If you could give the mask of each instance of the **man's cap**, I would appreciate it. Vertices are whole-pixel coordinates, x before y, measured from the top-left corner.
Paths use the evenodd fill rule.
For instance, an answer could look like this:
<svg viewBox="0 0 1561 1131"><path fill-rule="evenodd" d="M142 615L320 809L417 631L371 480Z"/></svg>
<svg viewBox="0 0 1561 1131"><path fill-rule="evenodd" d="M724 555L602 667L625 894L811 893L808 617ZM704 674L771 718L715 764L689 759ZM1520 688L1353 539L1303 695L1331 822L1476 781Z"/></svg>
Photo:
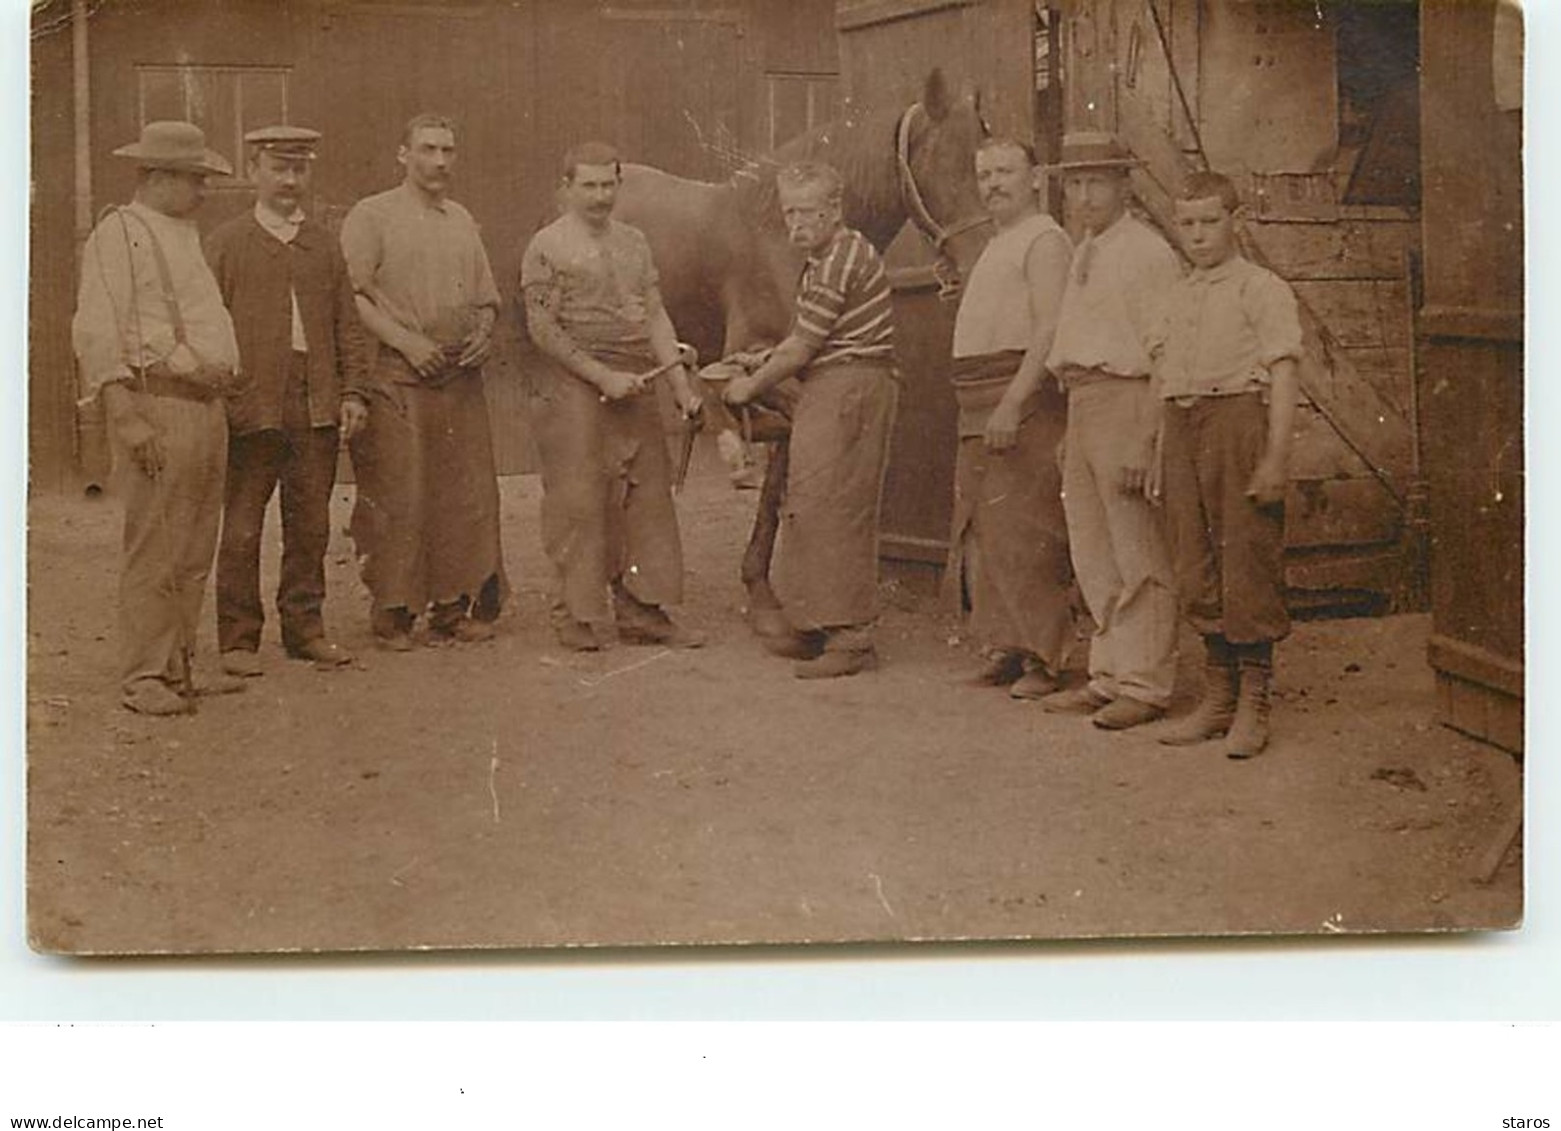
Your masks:
<svg viewBox="0 0 1561 1131"><path fill-rule="evenodd" d="M1115 135L1105 132L1081 131L1066 134L1062 141L1060 162L1046 166L1047 173L1063 173L1093 169L1128 169L1142 164Z"/></svg>
<svg viewBox="0 0 1561 1131"><path fill-rule="evenodd" d="M145 124L137 142L114 149L113 155L134 160L140 168L168 169L177 171L228 176L233 172L231 165L219 154L206 148L204 132L192 123L180 121L156 121Z"/></svg>
<svg viewBox="0 0 1561 1131"><path fill-rule="evenodd" d="M315 149L322 135L317 131L300 126L274 125L249 131L244 136L244 141L260 150L273 153L280 157L312 160L316 157Z"/></svg>

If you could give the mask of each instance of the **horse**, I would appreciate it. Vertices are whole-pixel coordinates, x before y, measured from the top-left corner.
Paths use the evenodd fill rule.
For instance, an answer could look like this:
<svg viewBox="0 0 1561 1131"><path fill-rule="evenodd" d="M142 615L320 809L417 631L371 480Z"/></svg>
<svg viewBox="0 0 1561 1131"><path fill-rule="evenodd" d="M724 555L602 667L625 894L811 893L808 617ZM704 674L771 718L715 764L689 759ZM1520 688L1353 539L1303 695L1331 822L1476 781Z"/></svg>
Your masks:
<svg viewBox="0 0 1561 1131"><path fill-rule="evenodd" d="M624 164L615 217L645 233L657 267L663 301L681 339L695 346L702 358L725 357L781 341L788 333L802 257L789 242L780 214L775 180L778 170L798 160L825 161L835 167L844 180L843 217L882 253L909 219L937 251L940 279L968 274L990 235L974 177L974 152L990 131L981 115L978 91L951 93L941 71L934 69L925 81L922 99L901 110L846 115L811 130L717 184L687 180L644 165ZM786 475L787 446L781 434L769 462L741 572L752 626L763 635L788 631L768 578ZM731 421L714 395L706 399L716 420Z"/></svg>

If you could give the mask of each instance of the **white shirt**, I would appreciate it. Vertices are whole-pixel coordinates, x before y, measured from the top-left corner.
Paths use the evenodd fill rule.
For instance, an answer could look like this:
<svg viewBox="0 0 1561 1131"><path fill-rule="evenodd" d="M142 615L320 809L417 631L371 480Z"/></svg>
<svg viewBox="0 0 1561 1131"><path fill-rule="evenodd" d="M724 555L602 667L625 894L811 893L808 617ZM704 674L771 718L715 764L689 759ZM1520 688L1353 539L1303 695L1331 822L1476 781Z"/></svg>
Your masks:
<svg viewBox="0 0 1561 1131"><path fill-rule="evenodd" d="M1127 213L1102 232L1086 237L1075 249L1056 333L1046 367L1061 376L1067 369L1100 369L1120 377L1147 377L1151 368L1149 346L1160 325L1163 304L1182 271L1178 256L1158 233Z"/></svg>
<svg viewBox="0 0 1561 1131"><path fill-rule="evenodd" d="M77 309L72 322L72 343L81 367L84 397L91 398L107 382L128 379L136 369L163 363L176 373L192 373L202 364L238 371L239 357L233 326L215 279L203 255L195 221L167 216L137 201L125 208L133 215L110 214L102 220L84 245ZM172 292L186 329L186 346L178 348L148 229L154 233L167 261Z"/></svg>
<svg viewBox="0 0 1561 1131"><path fill-rule="evenodd" d="M1005 229L1000 229L984 248L965 285L954 323L952 357L964 358L1005 351L1024 351L1030 347L1033 335L1030 285L1025 270L1030 249L1043 238L1055 243L1057 255L1067 259L1072 246L1065 232L1048 214L1036 213Z"/></svg>
<svg viewBox="0 0 1561 1131"><path fill-rule="evenodd" d="M282 217L257 202L254 209L255 218L261 227L284 244L290 244L296 237L304 218L303 212L297 208L289 217ZM308 347L295 290L291 288L291 335L292 349L297 352L307 352Z"/></svg>

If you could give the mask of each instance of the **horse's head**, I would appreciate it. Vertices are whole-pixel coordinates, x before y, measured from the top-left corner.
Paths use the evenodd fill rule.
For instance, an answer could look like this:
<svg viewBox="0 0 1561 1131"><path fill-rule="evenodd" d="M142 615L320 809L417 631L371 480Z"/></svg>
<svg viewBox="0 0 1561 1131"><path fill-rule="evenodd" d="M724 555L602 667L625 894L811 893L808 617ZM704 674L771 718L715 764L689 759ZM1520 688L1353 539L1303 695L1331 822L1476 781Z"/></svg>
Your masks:
<svg viewBox="0 0 1561 1131"><path fill-rule="evenodd" d="M938 252L943 268L951 263L960 278L966 277L993 232L981 201L974 173L974 155L980 143L990 132L981 114L978 91L951 92L940 69L930 73L921 100L906 110L900 120L897 136L902 193L909 216ZM946 292L952 292L959 284L940 271Z"/></svg>

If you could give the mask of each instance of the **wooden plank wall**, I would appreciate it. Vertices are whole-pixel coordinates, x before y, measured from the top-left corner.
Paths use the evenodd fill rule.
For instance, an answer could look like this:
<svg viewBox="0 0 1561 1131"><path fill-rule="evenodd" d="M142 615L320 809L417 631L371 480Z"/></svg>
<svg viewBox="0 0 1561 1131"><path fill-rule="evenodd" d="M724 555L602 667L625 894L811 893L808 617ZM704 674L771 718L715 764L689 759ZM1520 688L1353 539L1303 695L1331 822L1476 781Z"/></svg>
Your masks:
<svg viewBox="0 0 1561 1131"><path fill-rule="evenodd" d="M129 198L134 171L109 153L138 132L136 64L288 67L288 117L325 132L315 176L316 212L337 223L353 201L399 182L395 153L403 123L420 110L446 113L457 121L459 152L453 195L477 217L504 296L511 297L525 241L554 215L559 158L572 143L593 136L615 141L627 156L692 177L723 179L740 159L763 151L768 124L764 99L766 69L826 73L835 66L832 0L775 5L762 0L703 0L676 4L627 1L530 0L423 3L368 0L235 0L203 5L182 0L107 0L91 9L91 52L94 208ZM74 301L70 34L68 25L35 45L34 170L41 190L34 211L32 451L37 486L62 487L77 476L68 321ZM523 351L515 319L506 310L488 382L498 460L504 472L530 471L535 461L526 426ZM251 204L246 187L216 190L200 218L206 229Z"/></svg>
<svg viewBox="0 0 1561 1131"><path fill-rule="evenodd" d="M32 42L32 75L34 91L31 148L33 196L30 210L28 427L30 484L33 490L58 491L71 484L77 460L74 397L74 363L70 340L70 321L75 299L75 248L73 202L70 191L74 176L71 35L68 23ZM60 5L42 15L53 20L62 14Z"/></svg>
<svg viewBox="0 0 1561 1131"><path fill-rule="evenodd" d="M1523 253L1521 110L1502 110L1495 102L1491 50L1496 4L1481 0L1457 5L1425 3L1421 12L1422 81L1421 86L1425 306L1420 313L1423 405L1422 432L1426 458L1432 538L1431 593L1433 632L1427 653L1438 675L1439 717L1444 723L1521 753L1523 749L1524 604Z"/></svg>
<svg viewBox="0 0 1561 1131"><path fill-rule="evenodd" d="M1033 10L1028 0L841 0L837 7L842 83L851 107L865 112L908 105L920 98L931 69L941 67L953 90L978 89L983 113L995 132L1030 137L1034 131ZM884 493L881 554L897 579L925 588L935 584L947 557L957 436L955 407L947 375L955 306L940 299L930 269L935 256L925 240L908 223L887 253L894 293L897 343L902 379L902 391Z"/></svg>
<svg viewBox="0 0 1561 1131"><path fill-rule="evenodd" d="M1418 246L1418 224L1406 209L1341 207L1332 161L1337 142L1338 99L1333 28L1325 12L1282 2L1235 3L1230 0L1170 0L1153 10L1135 0L1069 0L1064 12L1067 128L1116 131L1147 164L1134 178L1135 190L1152 218L1168 232L1171 196L1187 171L1207 163L1234 178L1248 201L1247 231L1259 257L1292 282L1305 308L1311 359L1305 383L1316 403L1301 407L1287 518L1288 572L1299 602L1329 601L1328 592L1378 593L1377 603L1393 602L1402 594L1404 507L1371 469L1375 464L1401 494L1411 461L1411 431L1407 423L1409 306L1405 281L1405 251Z"/></svg>

